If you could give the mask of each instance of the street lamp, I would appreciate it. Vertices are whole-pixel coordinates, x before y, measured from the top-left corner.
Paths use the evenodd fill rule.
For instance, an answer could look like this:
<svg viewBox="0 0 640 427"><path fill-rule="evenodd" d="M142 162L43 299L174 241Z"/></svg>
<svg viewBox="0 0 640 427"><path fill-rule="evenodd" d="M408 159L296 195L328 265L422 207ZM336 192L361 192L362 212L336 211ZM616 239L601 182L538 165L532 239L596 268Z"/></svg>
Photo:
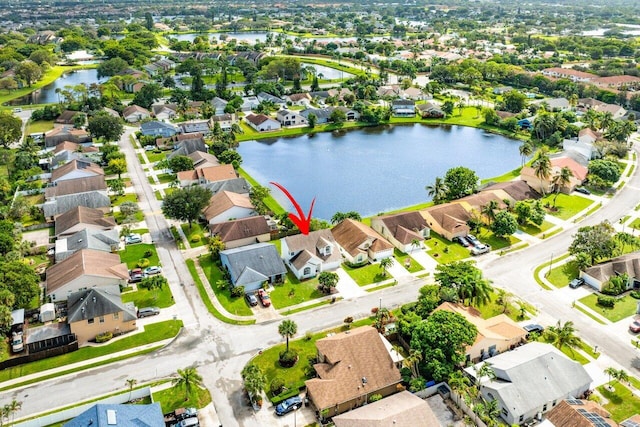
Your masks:
<svg viewBox="0 0 640 427"><path fill-rule="evenodd" d="M379 297L379 310L383 309L382 308L382 297Z"/></svg>
<svg viewBox="0 0 640 427"><path fill-rule="evenodd" d="M553 260L553 253L551 253L549 265L549 269L546 275L544 276L546 277L551 273Z"/></svg>

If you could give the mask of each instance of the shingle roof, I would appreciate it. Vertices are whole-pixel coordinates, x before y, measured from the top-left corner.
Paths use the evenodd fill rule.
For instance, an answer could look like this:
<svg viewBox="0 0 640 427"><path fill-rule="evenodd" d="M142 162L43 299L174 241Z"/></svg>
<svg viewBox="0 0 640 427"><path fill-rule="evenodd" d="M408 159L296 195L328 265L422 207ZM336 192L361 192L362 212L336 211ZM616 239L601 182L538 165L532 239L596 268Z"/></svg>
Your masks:
<svg viewBox="0 0 640 427"><path fill-rule="evenodd" d="M364 251L358 247L371 238L371 250L375 252L393 248L393 245L381 236L370 227L357 221L350 219L345 219L337 225L331 230L333 236L337 243L346 251L353 256Z"/></svg>
<svg viewBox="0 0 640 427"><path fill-rule="evenodd" d="M254 216L252 217L234 220L216 224L209 225L211 235L218 235L223 242L234 241L270 233L270 228L265 217L263 216Z"/></svg>
<svg viewBox="0 0 640 427"><path fill-rule="evenodd" d="M187 157L191 158L194 164L194 167L216 166L220 164L218 160L214 155L201 151L195 151L195 152L188 154Z"/></svg>
<svg viewBox="0 0 640 427"><path fill-rule="evenodd" d="M322 229L311 232L307 235L301 234L285 237L286 244L290 251L296 253L296 257L292 261L296 267L304 265L311 257L315 257L326 263L332 263L341 260L341 256L336 246L336 242L330 229ZM328 245L332 245L334 249L331 254L327 255L321 254L318 249L326 247ZM295 264L297 260L299 264Z"/></svg>
<svg viewBox="0 0 640 427"><path fill-rule="evenodd" d="M118 231L114 229L110 230L104 230L85 228L65 238L57 239L55 245L55 258L56 262L60 262L79 250L86 249L99 250L105 252L117 251L120 239Z"/></svg>
<svg viewBox="0 0 640 427"><path fill-rule="evenodd" d="M65 231L78 224L85 224L89 226L94 226L103 229L111 229L115 227L116 223L114 217L105 217L103 212L99 209L94 209L82 206L78 206L78 207L71 209L55 218L55 235L62 235Z"/></svg>
<svg viewBox="0 0 640 427"><path fill-rule="evenodd" d="M233 193L228 191L222 191L212 196L210 200L209 205L202 211L207 221L221 214L234 206L241 207L247 209L255 209L248 196L249 195Z"/></svg>
<svg viewBox="0 0 640 427"><path fill-rule="evenodd" d="M248 194L250 189L248 182L243 178L238 178L222 181L213 182L204 184L202 186L208 189L212 192L212 195L225 191L233 193L242 194Z"/></svg>
<svg viewBox="0 0 640 427"><path fill-rule="evenodd" d="M104 209L105 213L110 208L110 199L106 194L106 192L98 191L89 191L89 192L69 194L56 197L46 201L42 206L44 215L46 217L52 217L66 212L71 209L81 206L97 209L98 208Z"/></svg>
<svg viewBox="0 0 640 427"><path fill-rule="evenodd" d="M571 171L576 179L583 181L586 177L588 172L588 168L582 165L577 162L572 158L568 157L559 157L555 158L551 158L550 160L552 167L557 168L558 170L564 167L568 167Z"/></svg>
<svg viewBox="0 0 640 427"><path fill-rule="evenodd" d="M403 244L409 244L415 239L423 240L423 236L418 232L428 226L427 225L426 221L419 212L414 211L412 212L406 212L397 214L378 217L384 224L390 232L397 240Z"/></svg>
<svg viewBox="0 0 640 427"><path fill-rule="evenodd" d="M501 190L507 193L510 197L516 201L521 201L529 199L538 199L541 197L540 194L535 191L525 182L521 180L512 181L497 183L493 184L485 188L483 191Z"/></svg>
<svg viewBox="0 0 640 427"><path fill-rule="evenodd" d="M104 175L104 171L101 167L94 163L83 160L75 159L67 163L52 171L51 176L51 182L56 181L68 174L76 170L82 170L90 175Z"/></svg>
<svg viewBox="0 0 640 427"><path fill-rule="evenodd" d="M209 182L223 181L225 180L238 178L234 168L232 164L223 164L223 165L198 168L194 170L178 172L177 176L179 180L198 180L202 178Z"/></svg>
<svg viewBox="0 0 640 427"><path fill-rule="evenodd" d="M250 114L245 117L245 120L257 126L270 119L271 118L263 114Z"/></svg>
<svg viewBox="0 0 640 427"><path fill-rule="evenodd" d="M268 243L258 243L252 245L221 251L220 255L228 260L231 271L231 276L236 279L234 285L239 286L258 281L263 281L272 276L286 274L286 268L279 255L275 246Z"/></svg>
<svg viewBox="0 0 640 427"><path fill-rule="evenodd" d="M82 413L74 419L64 424L64 427L85 427L93 423L97 427L104 427L113 426L108 421L108 414L112 414L116 418L117 426L126 427L153 427L164 426L164 417L159 403L155 403L144 405L116 404L97 404Z"/></svg>
<svg viewBox="0 0 640 427"><path fill-rule="evenodd" d="M65 195L85 193L97 191L107 191L107 185L104 175L98 175L89 177L65 180L57 182L54 186L45 187L45 198L48 199Z"/></svg>
<svg viewBox="0 0 640 427"><path fill-rule="evenodd" d="M612 276L617 275L626 274L630 277L640 279L640 252L636 252L617 257L605 262L593 266L586 269L584 273L602 282L609 280Z"/></svg>
<svg viewBox="0 0 640 427"><path fill-rule="evenodd" d="M125 280L129 278L128 270L126 264L120 262L120 255L85 249L77 252L70 257L61 262L50 267L46 271L47 292L51 293L73 280L84 275L97 276L121 280Z"/></svg>
<svg viewBox="0 0 640 427"><path fill-rule="evenodd" d="M448 204L438 205L425 209L425 212L428 212L439 225L443 229L451 233L454 233L461 229L465 228L468 230L467 222L472 216L458 203L446 203Z"/></svg>
<svg viewBox="0 0 640 427"><path fill-rule="evenodd" d="M308 395L318 409L322 410L378 390L401 381L400 373L387 351L377 330L369 326L364 326L345 333L341 333L315 341L318 351L324 358L323 362L313 365L319 377L305 382Z"/></svg>
<svg viewBox="0 0 640 427"><path fill-rule="evenodd" d="M123 304L120 295L113 295L98 288L92 288L86 290L70 294L67 300L68 313L67 316L67 322L72 323L120 312L124 312L122 321L126 322L137 319L137 317L133 307L128 307Z"/></svg>
<svg viewBox="0 0 640 427"><path fill-rule="evenodd" d="M125 108L124 109L122 114L124 118L132 114L139 114L150 115L151 113L146 109L137 105L130 105Z"/></svg>

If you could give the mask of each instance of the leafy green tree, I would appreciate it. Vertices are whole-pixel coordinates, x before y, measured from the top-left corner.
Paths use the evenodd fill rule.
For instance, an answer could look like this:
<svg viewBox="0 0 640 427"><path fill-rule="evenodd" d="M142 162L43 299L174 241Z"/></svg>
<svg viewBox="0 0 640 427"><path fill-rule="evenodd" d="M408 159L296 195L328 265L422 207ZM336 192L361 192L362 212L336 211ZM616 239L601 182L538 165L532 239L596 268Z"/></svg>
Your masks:
<svg viewBox="0 0 640 427"><path fill-rule="evenodd" d="M108 165L109 169L118 175L118 179L121 179L121 174L126 172L127 170L127 163L125 159L123 158L117 158L109 161Z"/></svg>
<svg viewBox="0 0 640 427"><path fill-rule="evenodd" d="M514 210L518 224L523 225L527 223L531 215L531 203L528 201L522 200L524 201L517 201L514 206Z"/></svg>
<svg viewBox="0 0 640 427"><path fill-rule="evenodd" d="M621 175L620 169L617 163L609 160L599 159L589 162L589 174L598 176L603 180L608 183L609 186L618 181Z"/></svg>
<svg viewBox="0 0 640 427"><path fill-rule="evenodd" d="M258 398L265 388L267 383L267 379L266 376L258 366L252 363L250 363L244 367L241 373L242 378L244 382L245 389L249 395L252 400Z"/></svg>
<svg viewBox="0 0 640 427"><path fill-rule="evenodd" d="M212 258L214 261L219 259L219 252L225 249L225 244L222 240L219 235L216 234L209 238L208 248Z"/></svg>
<svg viewBox="0 0 640 427"><path fill-rule="evenodd" d="M426 285L421 287L419 291L419 296L417 302L415 306L415 311L422 319L426 319L437 306L442 302L441 295L441 286L433 285Z"/></svg>
<svg viewBox="0 0 640 427"><path fill-rule="evenodd" d="M97 70L99 78L104 77L109 77L114 76L120 74L130 66L124 59L117 57L103 61L98 65Z"/></svg>
<svg viewBox="0 0 640 427"><path fill-rule="evenodd" d="M258 185L253 185L249 193L250 199L252 203L260 214L265 214L269 211L264 201L270 194L270 188Z"/></svg>
<svg viewBox="0 0 640 427"><path fill-rule="evenodd" d="M278 328L278 331L281 336L286 339L286 352L289 353L289 339L293 337L297 332L297 324L293 321L288 319L284 319L280 324Z"/></svg>
<svg viewBox="0 0 640 427"><path fill-rule="evenodd" d="M318 280L319 284L318 286L319 290L326 294L330 294L333 289L335 288L339 280L339 277L337 273L324 271L318 276Z"/></svg>
<svg viewBox="0 0 640 427"><path fill-rule="evenodd" d="M197 220L203 210L208 204L212 194L210 190L200 186L193 186L176 190L165 196L162 206L162 210L164 215L169 218L188 222L190 230L193 221Z"/></svg>
<svg viewBox="0 0 640 427"><path fill-rule="evenodd" d="M124 180L123 180L119 178L117 179L110 180L109 185L109 189L114 193L119 196L125 195L124 194L125 190L125 185Z"/></svg>
<svg viewBox="0 0 640 427"><path fill-rule="evenodd" d="M22 120L18 117L14 116L11 114L4 112L0 112L0 144L7 149L10 145L19 141L22 135Z"/></svg>
<svg viewBox="0 0 640 427"><path fill-rule="evenodd" d="M112 116L105 112L99 112L99 113L89 118L88 122L87 129L94 138L102 138L108 141L115 141L119 139L124 131L124 127L120 118ZM103 148L103 154L104 152L104 146Z"/></svg>
<svg viewBox="0 0 640 427"><path fill-rule="evenodd" d="M514 113L518 113L523 110L526 106L526 96L519 91L513 90L504 94L504 104L505 110Z"/></svg>
<svg viewBox="0 0 640 427"><path fill-rule="evenodd" d="M145 84L135 95L132 101L132 105L137 105L146 109L151 108L151 105L159 99L162 95L162 89L159 85L155 84Z"/></svg>
<svg viewBox="0 0 640 427"><path fill-rule="evenodd" d="M465 347L473 344L477 335L476 327L459 314L442 310L435 312L424 321L417 325L413 332L410 344L411 349L418 351L422 354L422 359L427 372L426 377L430 377L437 381L447 380L457 366L465 361Z"/></svg>
<svg viewBox="0 0 640 427"><path fill-rule="evenodd" d="M190 157L186 156L179 155L171 158L167 160L169 168L175 173L194 169L194 162Z"/></svg>
<svg viewBox="0 0 640 427"><path fill-rule="evenodd" d="M153 275L148 277L143 278L139 285L141 288L146 289L152 292L154 296L155 301L158 297L158 293L163 287L168 285L168 282L165 276L159 275Z"/></svg>
<svg viewBox="0 0 640 427"><path fill-rule="evenodd" d="M492 289L489 281L483 277L482 272L472 261L457 261L449 264L439 264L436 268L435 278L442 288L446 288L454 290L460 300L465 301L479 305L485 304L489 300Z"/></svg>
<svg viewBox="0 0 640 427"><path fill-rule="evenodd" d="M570 254L576 256L580 253L586 254L591 265L600 260L611 258L614 254L617 246L617 242L615 238L615 231L610 223L606 221L594 226L587 226L579 228L575 235L573 240L568 250Z"/></svg>
<svg viewBox="0 0 640 427"><path fill-rule="evenodd" d="M542 203L540 200L531 201L531 212L529 218L530 221L536 225L540 227L543 223L546 215L546 212Z"/></svg>
<svg viewBox="0 0 640 427"><path fill-rule="evenodd" d="M448 170L444 178L444 182L447 188L447 200L454 200L472 194L477 190L478 178L475 172L465 167L459 166L460 167L455 167Z"/></svg>
<svg viewBox="0 0 640 427"><path fill-rule="evenodd" d="M317 123L317 117L314 113L310 113L308 116L307 121L308 119L308 124L309 128L314 129Z"/></svg>
<svg viewBox="0 0 640 427"><path fill-rule="evenodd" d="M40 281L40 277L35 272L33 268L20 261L7 261L0 263L0 290L7 290L14 295L14 306L11 308L23 308L28 306L31 302L39 293L40 289L38 285Z"/></svg>
<svg viewBox="0 0 640 427"><path fill-rule="evenodd" d="M557 197L559 193L562 188L567 188L571 182L571 178L573 177L573 173L569 167L565 166L553 177L552 181L554 188L555 196L554 194L553 204L555 207Z"/></svg>
<svg viewBox="0 0 640 427"><path fill-rule="evenodd" d="M500 123L500 118L495 110L491 108L486 108L482 110L483 115L485 124L489 125L490 126L496 126Z"/></svg>
<svg viewBox="0 0 640 427"><path fill-rule="evenodd" d="M490 200L487 204L481 207L481 214L484 215L487 221L487 224L491 225L495 219L496 218L496 214L499 208L498 201L496 200Z"/></svg>
<svg viewBox="0 0 640 427"><path fill-rule="evenodd" d="M491 229L497 237L503 237L509 235L511 235L517 231L518 225L515 217L510 213L506 211L501 211L496 214L495 219L491 225Z"/></svg>
<svg viewBox="0 0 640 427"><path fill-rule="evenodd" d="M442 106L442 110L445 114L447 116L451 116L454 110L455 106L454 102L450 100L446 100L443 104Z"/></svg>
<svg viewBox="0 0 640 427"><path fill-rule="evenodd" d="M337 125L342 125L346 120L346 114L345 112L341 110L336 108L332 112L329 118L329 122L330 121Z"/></svg>
<svg viewBox="0 0 640 427"><path fill-rule="evenodd" d="M183 369L178 369L177 371L178 377L172 380L172 384L176 387L185 389L185 401L189 400L189 397L193 389L197 387L201 387L202 383L202 377L198 373L195 367L190 367Z"/></svg>
<svg viewBox="0 0 640 427"><path fill-rule="evenodd" d="M238 167L242 162L242 157L237 151L228 149L217 155L219 161L224 164L233 164L235 168L237 163Z"/></svg>
<svg viewBox="0 0 640 427"><path fill-rule="evenodd" d="M16 75L26 81L28 87L31 87L33 83L37 81L41 78L43 73L42 68L38 64L33 61L29 60L25 60L19 64L15 67L15 71Z"/></svg>

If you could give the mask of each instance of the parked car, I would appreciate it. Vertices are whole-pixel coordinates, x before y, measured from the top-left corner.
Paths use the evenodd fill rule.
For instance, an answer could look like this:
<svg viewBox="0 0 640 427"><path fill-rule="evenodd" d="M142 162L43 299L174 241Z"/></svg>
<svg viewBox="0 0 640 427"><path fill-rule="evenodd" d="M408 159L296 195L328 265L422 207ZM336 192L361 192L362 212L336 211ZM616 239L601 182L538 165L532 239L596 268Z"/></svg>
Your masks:
<svg viewBox="0 0 640 427"><path fill-rule="evenodd" d="M569 287L573 289L577 288L581 286L585 283L584 279L580 278L576 278L570 281L572 282L569 283Z"/></svg>
<svg viewBox="0 0 640 427"><path fill-rule="evenodd" d="M145 151L154 151L156 148L156 146L154 145L147 145L144 147Z"/></svg>
<svg viewBox="0 0 640 427"><path fill-rule="evenodd" d="M161 267L157 266L149 266L151 267L147 267L144 271L145 274L150 275L160 274L162 271Z"/></svg>
<svg viewBox="0 0 640 427"><path fill-rule="evenodd" d="M193 417L191 418L183 419L183 420L178 422L178 423L173 425L173 427L198 427L199 425L199 421L197 417Z"/></svg>
<svg viewBox="0 0 640 427"><path fill-rule="evenodd" d="M130 234L125 237L125 244L131 244L142 243L142 239L140 235L138 234Z"/></svg>
<svg viewBox="0 0 640 427"><path fill-rule="evenodd" d="M141 281L145 278L149 276L148 275L144 273L139 273L141 274L133 274L130 276L129 283L136 283Z"/></svg>
<svg viewBox="0 0 640 427"><path fill-rule="evenodd" d="M292 411L296 410L302 406L302 400L299 396L295 396L285 400L276 406L275 411L277 415L281 416L286 414Z"/></svg>
<svg viewBox="0 0 640 427"><path fill-rule="evenodd" d="M541 333L544 332L544 327L538 324L528 324L530 325L526 325L522 328L528 333L535 332L537 333Z"/></svg>
<svg viewBox="0 0 640 427"><path fill-rule="evenodd" d="M197 409L195 408L179 408L174 411L174 412L176 420L180 421L186 419L190 418L197 417Z"/></svg>
<svg viewBox="0 0 640 427"><path fill-rule="evenodd" d="M265 290L261 289L259 290L258 291L258 297L261 303L264 307L267 307L271 305L270 296Z"/></svg>
<svg viewBox="0 0 640 427"><path fill-rule="evenodd" d="M470 248L470 251L472 255L479 255L487 253L490 251L490 247L481 243L479 244L474 246Z"/></svg>
<svg viewBox="0 0 640 427"><path fill-rule="evenodd" d="M477 246L482 244L475 236L468 234L470 235L465 236L466 240L472 244L472 245Z"/></svg>
<svg viewBox="0 0 640 427"><path fill-rule="evenodd" d="M157 307L146 307L138 309L137 318L142 318L157 315L160 313L160 309Z"/></svg>
<svg viewBox="0 0 640 427"><path fill-rule="evenodd" d="M253 307L258 305L258 300L254 294L252 293L247 293L246 295L245 293L245 298L248 304Z"/></svg>
<svg viewBox="0 0 640 427"><path fill-rule="evenodd" d="M582 194L589 195L592 193L587 189L583 187L578 187L574 189L576 190L575 191Z"/></svg>
<svg viewBox="0 0 640 427"><path fill-rule="evenodd" d="M13 332L12 337L11 346L12 344L12 351L15 353L21 352L24 350L23 333L24 332Z"/></svg>
<svg viewBox="0 0 640 427"><path fill-rule="evenodd" d="M471 246L469 242L464 238L459 236L457 236L453 238L453 241L465 247L467 247Z"/></svg>
<svg viewBox="0 0 640 427"><path fill-rule="evenodd" d="M629 326L629 331L633 333L637 333L640 332L640 321L636 320L634 320Z"/></svg>

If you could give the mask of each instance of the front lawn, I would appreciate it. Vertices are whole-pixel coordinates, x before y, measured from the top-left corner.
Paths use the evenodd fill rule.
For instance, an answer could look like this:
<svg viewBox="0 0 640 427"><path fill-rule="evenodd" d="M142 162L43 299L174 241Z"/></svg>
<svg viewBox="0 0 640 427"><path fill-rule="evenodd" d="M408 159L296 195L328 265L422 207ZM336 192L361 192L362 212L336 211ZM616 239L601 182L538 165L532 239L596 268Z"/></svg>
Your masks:
<svg viewBox="0 0 640 427"><path fill-rule="evenodd" d="M543 205L547 206L547 204L553 208L547 210L552 215L557 217L563 220L567 220L590 206L593 202L593 200L577 195L567 195L559 192L554 209L553 204L554 194L550 194L541 199Z"/></svg>
<svg viewBox="0 0 640 427"><path fill-rule="evenodd" d="M483 319L488 319L501 314L505 314L514 321L518 321L525 320L529 318L526 314L524 318L519 318L520 312L519 308L510 302L508 298L507 299L506 310L504 304L499 304L497 301L497 294L494 289L490 296L490 301L484 305L474 306L480 313Z"/></svg>
<svg viewBox="0 0 640 427"><path fill-rule="evenodd" d="M412 273L418 272L424 270L424 267L416 261L409 255L402 252L396 248L394 248L394 257L398 263Z"/></svg>
<svg viewBox="0 0 640 427"><path fill-rule="evenodd" d="M629 226L635 229L640 229L640 218L636 218Z"/></svg>
<svg viewBox="0 0 640 427"><path fill-rule="evenodd" d="M119 212L114 212L114 220L115 218L117 224L122 224L127 218L123 213L118 211ZM133 216L134 222L140 222L144 221L144 213L141 211L137 211Z"/></svg>
<svg viewBox="0 0 640 427"><path fill-rule="evenodd" d="M378 282L392 278L392 277L388 272L385 277L383 269L380 266L380 264L370 264L360 267L351 267L345 263L342 267L353 279L359 286L363 286Z"/></svg>
<svg viewBox="0 0 640 427"><path fill-rule="evenodd" d="M206 255L198 259L201 267L209 281L209 284L221 305L230 313L242 316L249 316L253 315L252 309L248 306L243 297L232 297L229 288L222 272L211 258L210 256ZM224 284L220 283L224 280Z"/></svg>
<svg viewBox="0 0 640 427"><path fill-rule="evenodd" d="M568 262L551 269L550 273L546 275L546 279L554 285L555 287L560 288L567 286L571 280L577 278L579 274L579 270L576 262L572 260Z"/></svg>
<svg viewBox="0 0 640 427"><path fill-rule="evenodd" d="M507 247L512 246L520 242L521 240L512 235L503 237L496 236L493 232L483 226L480 231L476 237L483 243L489 245L493 251L494 250L501 249Z"/></svg>
<svg viewBox="0 0 640 427"><path fill-rule="evenodd" d="M159 265L159 259L154 245L152 244L139 243L137 244L127 245L125 250L119 251L120 257L122 262L126 263L129 269L136 268L139 260L143 258L149 258L149 265ZM146 256L148 251L152 253L148 256Z"/></svg>
<svg viewBox="0 0 640 427"><path fill-rule="evenodd" d="M173 386L173 387L153 393L153 401L161 404L162 412L167 413L174 411L175 409L193 407L199 409L203 408L211 402L211 396L209 391L205 388L193 387L190 393L188 400L185 400L185 390L183 387Z"/></svg>
<svg viewBox="0 0 640 427"><path fill-rule="evenodd" d="M48 121L47 120L33 121L29 120L26 126L25 135L28 136L33 133L46 133L54 128L54 124L52 120Z"/></svg>
<svg viewBox="0 0 640 427"><path fill-rule="evenodd" d="M548 221L544 221L539 227L533 223L529 222L523 225L519 225L519 228L524 232L532 236L535 236L546 231L554 226L554 224Z"/></svg>
<svg viewBox="0 0 640 427"><path fill-rule="evenodd" d="M137 195L134 193L129 193L121 196L115 195L110 196L111 204L114 206L118 206L125 202L130 202L137 203L138 201Z"/></svg>
<svg viewBox="0 0 640 427"><path fill-rule="evenodd" d="M175 303L169 286L165 284L160 291L153 290L149 290L139 287L137 291L122 293L122 303L133 302L138 307L144 307L155 306L161 308L169 307Z"/></svg>
<svg viewBox="0 0 640 427"><path fill-rule="evenodd" d="M425 241L428 247L427 254L431 256L440 263L445 264L464 259L470 256L469 250L459 244L447 240L432 231L430 234L430 238Z"/></svg>
<svg viewBox="0 0 640 427"><path fill-rule="evenodd" d="M207 231L205 227L204 229L201 224L193 222L191 226L191 229L189 229L189 224L181 224L181 227L192 249L198 247L208 244L208 237L204 236Z"/></svg>
<svg viewBox="0 0 640 427"><path fill-rule="evenodd" d="M146 154L147 158L150 163L153 163L161 161L165 159L166 158L166 154L164 152L160 151L153 151L149 152L149 150Z"/></svg>
<svg viewBox="0 0 640 427"><path fill-rule="evenodd" d="M636 414L640 413L640 399L631 392L631 390L618 382L614 382L612 385L615 391L613 392L609 391L604 385L597 388L601 395L609 401L602 406L611 414L611 418L616 422L620 422Z"/></svg>
<svg viewBox="0 0 640 427"><path fill-rule="evenodd" d="M317 278L308 279L301 282L289 271L287 271L287 278L284 284L278 285L274 285L274 289L269 294L273 305L276 309L280 309L295 305L321 297L325 295L318 290L318 282Z"/></svg>
<svg viewBox="0 0 640 427"><path fill-rule="evenodd" d="M579 300L583 304L590 308L595 312L606 318L612 322L616 322L631 316L636 313L637 305L637 300L628 295L617 299L614 307L612 308L603 307L597 304L597 294L594 293Z"/></svg>
<svg viewBox="0 0 640 427"><path fill-rule="evenodd" d="M160 184L165 184L170 183L176 180L177 178L175 174L171 174L163 173L164 174L159 174L158 173L157 178Z"/></svg>

